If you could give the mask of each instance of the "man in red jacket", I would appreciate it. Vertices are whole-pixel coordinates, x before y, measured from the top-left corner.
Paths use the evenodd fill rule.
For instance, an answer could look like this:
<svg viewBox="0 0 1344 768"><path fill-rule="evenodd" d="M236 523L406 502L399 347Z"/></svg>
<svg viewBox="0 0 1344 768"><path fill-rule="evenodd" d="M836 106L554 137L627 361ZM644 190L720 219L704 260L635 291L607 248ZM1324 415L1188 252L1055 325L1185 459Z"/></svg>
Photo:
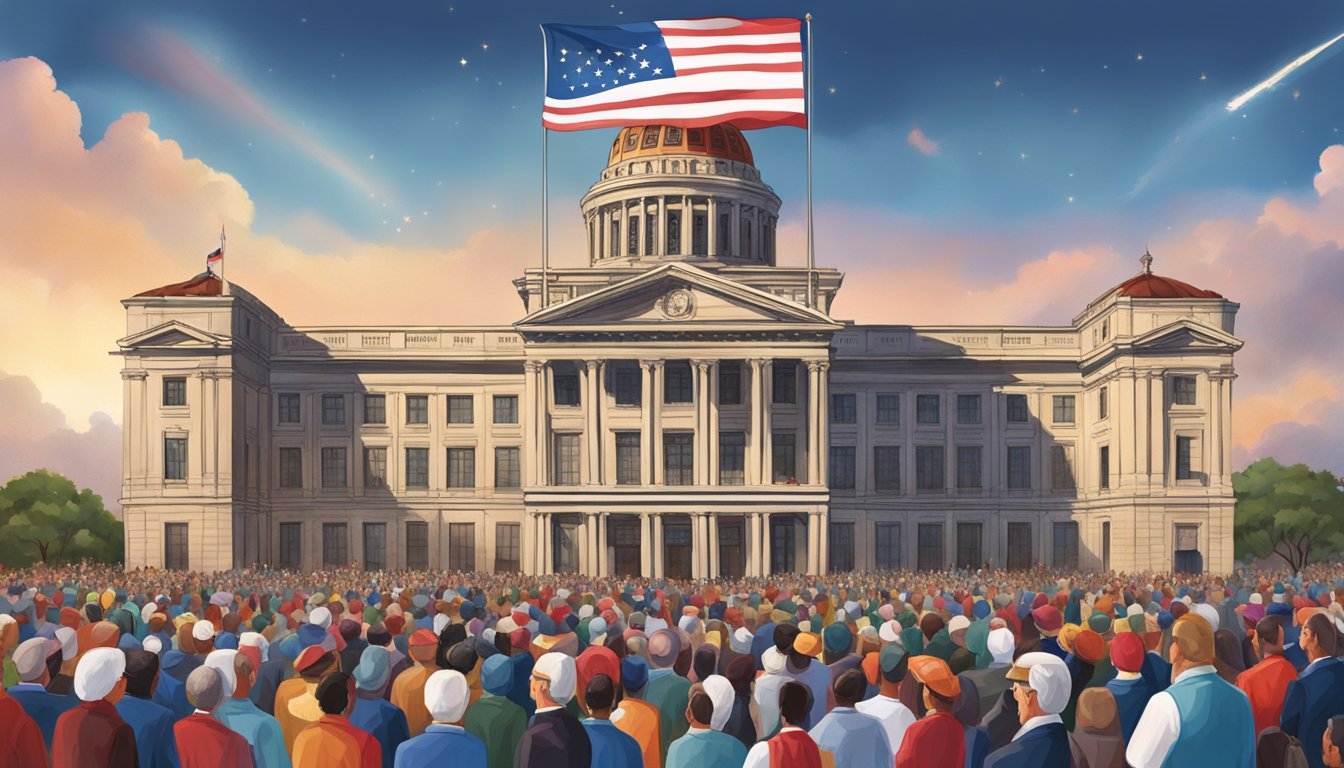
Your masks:
<svg viewBox="0 0 1344 768"><path fill-rule="evenodd" d="M36 721L32 719L15 699L0 689L0 765L31 766L45 767L48 763L45 745Z"/></svg>
<svg viewBox="0 0 1344 768"><path fill-rule="evenodd" d="M952 712L961 694L960 680L951 671L946 661L932 656L915 656L910 659L909 673L923 688L923 698L928 714L907 729L896 758L896 768L913 768L961 765L965 762L965 742L964 727Z"/></svg>
<svg viewBox="0 0 1344 768"><path fill-rule="evenodd" d="M1283 656L1283 638L1282 627L1277 616L1267 616L1259 621L1254 630L1253 641L1261 658L1260 662L1239 674L1236 679L1236 686L1245 693L1251 702L1256 734L1267 728L1278 727L1288 685L1297 679L1297 671L1294 665Z"/></svg>
<svg viewBox="0 0 1344 768"><path fill-rule="evenodd" d="M225 700L223 682L218 669L208 666L201 666L191 672L185 683L187 699L196 710L173 726L181 768L253 768L254 764L249 744L243 737L214 718L211 713Z"/></svg>
<svg viewBox="0 0 1344 768"><path fill-rule="evenodd" d="M73 688L81 703L61 715L56 724L52 742L52 768L137 768L138 754L133 731L123 720L114 705L125 693L125 655L119 648L96 648L87 652L79 661L73 679Z"/></svg>
<svg viewBox="0 0 1344 768"><path fill-rule="evenodd" d="M743 768L821 768L822 763L820 750L816 742L801 726L808 719L812 706L812 693L806 685L792 681L784 684L779 691L780 731L769 740L755 744L749 752Z"/></svg>

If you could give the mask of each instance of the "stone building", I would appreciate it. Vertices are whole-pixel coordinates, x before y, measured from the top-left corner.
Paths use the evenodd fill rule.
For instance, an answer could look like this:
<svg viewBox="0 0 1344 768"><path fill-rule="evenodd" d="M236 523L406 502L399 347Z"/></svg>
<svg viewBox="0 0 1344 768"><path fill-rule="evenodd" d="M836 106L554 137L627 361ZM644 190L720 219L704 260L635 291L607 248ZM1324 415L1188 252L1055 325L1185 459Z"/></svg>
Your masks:
<svg viewBox="0 0 1344 768"><path fill-rule="evenodd" d="M640 126L620 131L600 176L582 199L589 262L582 268L530 269L514 282L524 305L516 324L496 327L293 326L243 288L208 274L126 298L127 335L117 342L125 390L124 506L127 564L215 569L255 563L544 572L574 571L673 577L958 566L1229 570L1232 564L1231 415L1235 302L1153 272L1146 253L1140 273L1087 304L1070 323L1048 327L857 325L830 316L841 273L777 265L775 235L780 200L762 180L745 138L737 129Z"/></svg>

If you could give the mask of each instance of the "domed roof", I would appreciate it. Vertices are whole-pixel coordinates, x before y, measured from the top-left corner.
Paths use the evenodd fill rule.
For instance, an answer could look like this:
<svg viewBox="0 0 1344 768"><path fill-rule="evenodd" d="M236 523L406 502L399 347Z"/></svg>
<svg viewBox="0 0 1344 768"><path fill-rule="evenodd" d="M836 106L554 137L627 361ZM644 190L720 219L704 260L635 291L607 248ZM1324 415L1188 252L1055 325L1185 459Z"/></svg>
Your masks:
<svg viewBox="0 0 1344 768"><path fill-rule="evenodd" d="M1151 269L1153 258L1148 251L1140 259L1143 268L1140 273L1116 286L1091 303L1089 307L1094 306L1115 297L1170 299L1220 299L1224 298L1221 294L1196 287L1182 281L1154 274Z"/></svg>
<svg viewBox="0 0 1344 768"><path fill-rule="evenodd" d="M625 160L661 155L696 155L734 160L754 165L751 149L741 131L729 123L700 128L684 128L677 126L649 125L628 127L621 130L613 142L609 155L609 166Z"/></svg>
<svg viewBox="0 0 1344 768"><path fill-rule="evenodd" d="M223 282L215 275L206 271L187 281L163 286L136 294L135 297L182 297L189 296L204 297L223 296Z"/></svg>

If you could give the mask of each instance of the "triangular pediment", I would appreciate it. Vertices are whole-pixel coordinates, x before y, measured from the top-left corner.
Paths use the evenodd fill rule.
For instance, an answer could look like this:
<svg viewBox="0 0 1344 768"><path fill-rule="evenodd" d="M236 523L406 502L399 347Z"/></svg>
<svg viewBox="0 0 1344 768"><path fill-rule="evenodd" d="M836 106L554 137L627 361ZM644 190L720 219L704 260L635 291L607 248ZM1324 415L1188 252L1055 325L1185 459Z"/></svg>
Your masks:
<svg viewBox="0 0 1344 768"><path fill-rule="evenodd" d="M676 263L664 265L574 299L535 312L516 324L519 332L574 331L686 331L776 329L838 330L843 326L822 312L692 266Z"/></svg>
<svg viewBox="0 0 1344 768"><path fill-rule="evenodd" d="M1177 321L1155 329L1133 339L1130 346L1136 350L1155 351L1208 350L1235 351L1243 347L1243 341L1218 329L1188 319Z"/></svg>
<svg viewBox="0 0 1344 768"><path fill-rule="evenodd" d="M228 339L199 329L175 320L123 338L117 342L119 349L188 349L217 348L228 344Z"/></svg>

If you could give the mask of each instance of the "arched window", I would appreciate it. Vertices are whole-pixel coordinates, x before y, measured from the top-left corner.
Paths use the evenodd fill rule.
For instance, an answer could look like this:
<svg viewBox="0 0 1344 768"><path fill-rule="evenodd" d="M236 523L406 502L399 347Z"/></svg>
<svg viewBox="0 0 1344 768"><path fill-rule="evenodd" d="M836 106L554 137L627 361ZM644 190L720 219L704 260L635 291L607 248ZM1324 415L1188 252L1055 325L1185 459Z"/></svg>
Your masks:
<svg viewBox="0 0 1344 768"><path fill-rule="evenodd" d="M646 174L652 174L652 164L646 162L644 172Z"/></svg>
<svg viewBox="0 0 1344 768"><path fill-rule="evenodd" d="M679 161L673 161L671 166L673 174L681 174L681 165Z"/></svg>

